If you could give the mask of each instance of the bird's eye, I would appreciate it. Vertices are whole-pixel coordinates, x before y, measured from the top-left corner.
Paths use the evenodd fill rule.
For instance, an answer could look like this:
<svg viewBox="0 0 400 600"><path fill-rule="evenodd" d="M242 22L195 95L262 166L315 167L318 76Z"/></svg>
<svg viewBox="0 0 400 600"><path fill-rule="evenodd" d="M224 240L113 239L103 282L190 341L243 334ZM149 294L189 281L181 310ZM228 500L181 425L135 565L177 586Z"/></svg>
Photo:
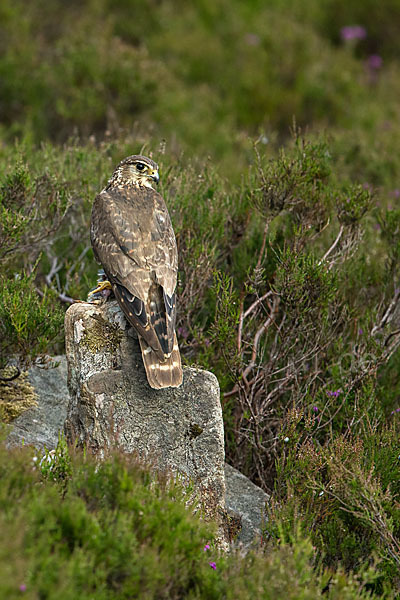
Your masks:
<svg viewBox="0 0 400 600"><path fill-rule="evenodd" d="M145 164L139 162L139 163L136 164L136 166L137 170L141 171L145 170L146 166Z"/></svg>

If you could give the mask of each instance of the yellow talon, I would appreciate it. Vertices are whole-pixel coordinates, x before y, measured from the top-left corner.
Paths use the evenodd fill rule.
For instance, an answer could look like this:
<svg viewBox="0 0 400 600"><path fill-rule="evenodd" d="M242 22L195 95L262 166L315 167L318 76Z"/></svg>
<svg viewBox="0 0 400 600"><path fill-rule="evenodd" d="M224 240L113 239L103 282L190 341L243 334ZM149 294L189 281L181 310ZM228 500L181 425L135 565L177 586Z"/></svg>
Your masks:
<svg viewBox="0 0 400 600"><path fill-rule="evenodd" d="M99 282L98 281L98 286L93 290L88 293L88 297L97 293L99 293L107 289L112 290L112 286L110 282L107 280Z"/></svg>

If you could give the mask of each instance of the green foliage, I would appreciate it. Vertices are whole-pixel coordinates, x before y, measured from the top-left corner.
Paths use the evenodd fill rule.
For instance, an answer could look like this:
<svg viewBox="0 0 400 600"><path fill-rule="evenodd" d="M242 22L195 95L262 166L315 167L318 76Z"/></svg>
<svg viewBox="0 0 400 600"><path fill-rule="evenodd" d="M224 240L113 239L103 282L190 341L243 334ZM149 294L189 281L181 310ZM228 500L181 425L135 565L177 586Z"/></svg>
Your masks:
<svg viewBox="0 0 400 600"><path fill-rule="evenodd" d="M390 208L379 215L379 223L382 233L382 237L385 241L387 245L389 262L388 260L389 273L394 269L395 269L400 259L400 210Z"/></svg>
<svg viewBox="0 0 400 600"><path fill-rule="evenodd" d="M79 454L70 455L62 441L62 450L56 448L51 464L64 465L56 477L54 468L47 469L49 453L45 453L41 459L28 448L12 452L0 446L0 521L2 533L0 544L0 594L11 599L24 595L28 598L67 599L78 597L83 600L93 598L120 600L126 598L167 599L196 598L219 599L282 598L311 600L318 597L348 599L374 597L368 595L366 586L375 579L373 571L364 569L359 577L345 574L341 569L331 573L317 564L311 540L299 535L296 546L285 543L265 551L251 552L245 557L238 554L221 556L212 543L215 526L201 521L186 505L187 497L184 489L163 474L157 476L130 457L115 454L101 463ZM216 570L210 568L209 562L216 562ZM212 544L209 550L203 549L206 543Z"/></svg>
<svg viewBox="0 0 400 600"><path fill-rule="evenodd" d="M23 544L17 551L16 556L22 555L25 566L23 580L2 579L2 590L17 593L20 584L25 583L28 592L39 596L69 598L74 597L88 598L94 595L104 598L149 597L180 597L180 590L195 588L197 581L211 569L202 555L202 547L211 535L210 527L203 525L185 510L183 491L171 482L156 482L148 470L143 470L132 460L116 456L100 465L89 459L68 458L64 449L55 451L52 462L48 462L48 453L32 462L32 451L24 452L25 465L20 459L11 465L2 464L2 490L6 493L9 484L13 486L13 497L22 485L24 491L19 503L9 507L2 523L10 534L14 518L23 533ZM185 560L193 569L184 569ZM2 460L6 460L6 453L2 449Z"/></svg>
<svg viewBox="0 0 400 600"><path fill-rule="evenodd" d="M70 454L65 437L60 434L58 444L54 450L45 450L38 464L38 456L34 457L34 461L44 478L56 481L68 480L72 474L72 466Z"/></svg>
<svg viewBox="0 0 400 600"><path fill-rule="evenodd" d="M263 163L258 154L258 164L260 175L261 187L251 192L253 203L265 218L272 218L284 211L300 213L306 208L312 208L315 212L327 200L323 192L324 184L331 172L331 158L327 144L323 139L313 142L305 141L297 131L295 133L293 146L288 153L284 148L280 150L278 158L271 159Z"/></svg>
<svg viewBox="0 0 400 600"><path fill-rule="evenodd" d="M371 192L367 186L367 188L360 185L356 185L351 189L344 192L342 197L339 196L336 200L337 205L338 217L339 222L346 225L353 225L358 224L371 207L372 201L372 197Z"/></svg>
<svg viewBox="0 0 400 600"><path fill-rule="evenodd" d="M389 426L374 427L374 435L370 436L370 431L356 428L346 435L336 436L324 444L319 444L315 434L320 418L319 411L312 416L311 428L304 414L292 415L292 419L282 433L287 441L278 466L278 477L276 481L276 493L267 525L267 536L291 539L293 527L298 525L309 534L324 562L331 565L342 564L349 569L355 569L375 555L381 559L377 567L376 590L381 591L382 582L389 576L396 583L400 559L398 537L400 522L399 504L398 465L400 449L398 438L398 422L395 418Z"/></svg>
<svg viewBox="0 0 400 600"><path fill-rule="evenodd" d="M54 293L45 288L41 297L36 291L33 271L31 275L23 274L15 274L15 279L7 279L0 275L0 284L2 291L0 298L0 366L4 367L12 357L17 357L21 363L29 362L47 351L49 344L61 332L63 321L63 312L55 303Z"/></svg>
<svg viewBox="0 0 400 600"><path fill-rule="evenodd" d="M215 320L211 329L215 331L219 341L223 346L225 351L234 363L235 347L235 331L238 325L239 319L239 299L233 287L233 281L223 273L219 272L214 274L214 291L217 300L216 305L216 309Z"/></svg>
<svg viewBox="0 0 400 600"><path fill-rule="evenodd" d="M45 170L42 175L35 177L31 176L26 164L19 162L12 172L6 174L0 186L0 261L7 259L10 254L28 249L36 249L46 243L46 238L54 233L60 225L68 207L68 199L65 185L49 175Z"/></svg>
<svg viewBox="0 0 400 600"><path fill-rule="evenodd" d="M193 5L167 0L161 3L126 1L119 3L110 0L49 6L42 0L37 0L28 7L21 1L4 0L1 12L2 53L0 61L1 95L0 121L6 138L27 133L42 141L48 137L64 141L77 131L79 135L117 136L121 129L155 132L156 139L173 138L192 155L199 149L223 162L231 177L251 148L247 135L259 135L269 144L278 134L286 136L293 115L301 126L312 126L319 131L327 125L340 131L351 126L358 145L365 131L385 122L395 123L398 110L396 103L399 77L396 67L371 74L365 62L369 55L380 53L396 57L392 13L396 0L385 0L377 18L370 2L359 7L356 2L340 3L308 0L299 7L293 2L250 3L206 0ZM340 39L340 27L353 24L366 26L367 38L351 45ZM381 131L381 135L361 140L362 151L370 146L398 144L392 131ZM382 153L376 158L383 169ZM344 151L351 152L353 140Z"/></svg>
<svg viewBox="0 0 400 600"><path fill-rule="evenodd" d="M328 271L324 263L315 259L312 255L287 250L278 258L279 264L275 275L274 290L279 296L292 320L304 319L308 322L312 321L317 317L321 318L327 314L338 291L335 273Z"/></svg>
<svg viewBox="0 0 400 600"><path fill-rule="evenodd" d="M22 234L26 232L28 225L28 218L20 211L24 203L26 189L29 183L29 173L19 164L14 173L7 176L5 181L0 189L1 199L1 203L0 207L1 213L1 237L2 255L5 256L11 249L7 247L7 241L14 243L20 241Z"/></svg>

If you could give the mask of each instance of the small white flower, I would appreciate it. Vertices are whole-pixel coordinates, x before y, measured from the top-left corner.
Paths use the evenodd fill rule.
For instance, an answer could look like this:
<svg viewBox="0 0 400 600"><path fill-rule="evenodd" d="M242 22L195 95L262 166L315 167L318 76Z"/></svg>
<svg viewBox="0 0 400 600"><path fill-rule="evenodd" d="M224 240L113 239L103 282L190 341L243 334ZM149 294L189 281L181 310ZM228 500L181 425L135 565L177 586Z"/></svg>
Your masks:
<svg viewBox="0 0 400 600"><path fill-rule="evenodd" d="M324 491L322 491L319 493L319 497L323 496L324 495Z"/></svg>
<svg viewBox="0 0 400 600"><path fill-rule="evenodd" d="M285 437L284 440L285 443L289 442L289 437Z"/></svg>

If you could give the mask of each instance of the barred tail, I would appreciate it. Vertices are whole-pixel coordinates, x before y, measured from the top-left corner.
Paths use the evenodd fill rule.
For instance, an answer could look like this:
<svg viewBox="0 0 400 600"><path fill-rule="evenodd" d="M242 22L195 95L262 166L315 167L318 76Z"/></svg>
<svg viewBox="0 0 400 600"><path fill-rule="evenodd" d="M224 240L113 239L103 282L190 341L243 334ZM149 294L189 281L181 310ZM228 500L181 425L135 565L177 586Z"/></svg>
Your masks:
<svg viewBox="0 0 400 600"><path fill-rule="evenodd" d="M165 357L165 361L160 361L155 351L147 343L139 334L139 340L144 364L149 385L155 389L159 389L169 387L177 387L181 385L183 377L180 354L176 334L174 332L174 343L172 351L170 355Z"/></svg>

